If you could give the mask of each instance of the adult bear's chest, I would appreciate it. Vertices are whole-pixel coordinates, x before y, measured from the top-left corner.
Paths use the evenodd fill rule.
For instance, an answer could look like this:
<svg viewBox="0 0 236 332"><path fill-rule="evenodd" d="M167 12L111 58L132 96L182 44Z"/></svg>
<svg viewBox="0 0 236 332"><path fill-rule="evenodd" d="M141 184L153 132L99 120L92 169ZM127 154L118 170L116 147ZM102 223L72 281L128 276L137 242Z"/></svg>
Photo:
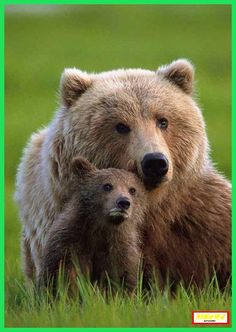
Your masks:
<svg viewBox="0 0 236 332"><path fill-rule="evenodd" d="M144 233L143 245L144 259L144 274L146 281L150 279L154 270L156 273L160 287L162 288L169 283L174 288L176 284L182 281L186 287L192 282L201 288L212 271L209 271L209 253L206 242L198 233L199 231L195 225L190 223L187 227L184 223L178 222L171 222L164 221L160 214L151 215L151 216L147 223L148 227Z"/></svg>

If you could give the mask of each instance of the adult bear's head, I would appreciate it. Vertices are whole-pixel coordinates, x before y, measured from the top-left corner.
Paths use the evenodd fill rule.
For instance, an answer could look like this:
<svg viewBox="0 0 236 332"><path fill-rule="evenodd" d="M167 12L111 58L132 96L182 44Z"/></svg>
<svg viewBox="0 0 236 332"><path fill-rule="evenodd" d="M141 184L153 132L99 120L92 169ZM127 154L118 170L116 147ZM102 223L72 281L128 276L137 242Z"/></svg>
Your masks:
<svg viewBox="0 0 236 332"><path fill-rule="evenodd" d="M146 187L150 190L176 180L186 179L200 173L208 161L207 156L207 140L201 112L192 98L194 71L193 67L187 60L177 60L166 66L160 67L156 72L140 69L123 69L97 74L89 74L76 69L66 69L62 75L60 89L62 107L58 115L63 133L64 149L72 151L73 155L80 154L87 158L99 168L106 168L110 167L125 168L132 164L136 165L138 174L144 181Z"/></svg>

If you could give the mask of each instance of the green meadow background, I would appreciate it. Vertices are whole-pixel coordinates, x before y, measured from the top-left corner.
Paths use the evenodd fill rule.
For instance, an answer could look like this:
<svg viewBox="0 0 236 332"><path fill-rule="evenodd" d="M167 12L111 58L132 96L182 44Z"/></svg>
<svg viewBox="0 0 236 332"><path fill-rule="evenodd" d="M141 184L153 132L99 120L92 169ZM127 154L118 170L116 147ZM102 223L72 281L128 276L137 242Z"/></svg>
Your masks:
<svg viewBox="0 0 236 332"><path fill-rule="evenodd" d="M229 294L220 294L212 287L195 296L181 289L177 298L170 300L166 294L159 295L149 303L140 299L125 299L119 296L108 303L99 295L86 295L87 303L81 308L78 301L72 302L65 300L50 306L45 299L39 304L24 284L20 258L20 225L16 206L13 197L16 170L24 147L31 133L46 125L50 121L57 106L57 90L61 73L65 67L77 67L83 70L98 72L123 67L140 67L154 70L160 65L182 57L190 59L196 67L196 95L203 110L210 142L212 157L217 167L229 180L231 177L231 7L224 5L195 5L181 6L148 5L64 6L6 6L5 19L5 322L6 326L86 326L128 326L132 327L136 326L191 326L191 309L230 309L231 299Z"/></svg>

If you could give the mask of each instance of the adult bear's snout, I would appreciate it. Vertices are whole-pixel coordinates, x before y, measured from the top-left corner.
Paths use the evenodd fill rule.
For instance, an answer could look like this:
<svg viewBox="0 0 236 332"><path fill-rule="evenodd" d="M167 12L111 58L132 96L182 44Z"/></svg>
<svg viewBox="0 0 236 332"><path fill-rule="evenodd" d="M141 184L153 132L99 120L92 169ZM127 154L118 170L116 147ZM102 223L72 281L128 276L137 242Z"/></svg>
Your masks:
<svg viewBox="0 0 236 332"><path fill-rule="evenodd" d="M166 158L164 154L160 153L150 153L145 155L141 163L142 171L145 176L149 181L153 181L155 183L161 182L162 178L165 176L168 171L169 167L169 163L167 158Z"/></svg>

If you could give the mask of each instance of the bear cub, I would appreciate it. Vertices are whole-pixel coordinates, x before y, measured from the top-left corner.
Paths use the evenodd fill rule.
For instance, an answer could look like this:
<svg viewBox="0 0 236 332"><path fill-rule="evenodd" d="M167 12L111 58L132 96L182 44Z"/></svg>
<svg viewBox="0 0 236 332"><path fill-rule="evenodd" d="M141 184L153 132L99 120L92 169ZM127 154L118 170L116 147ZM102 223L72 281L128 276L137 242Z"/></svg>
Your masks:
<svg viewBox="0 0 236 332"><path fill-rule="evenodd" d="M129 290L133 290L136 286L138 272L141 255L140 240L140 235L146 207L146 197L144 188L141 182L135 174L127 171L113 168L99 170L87 160L81 157L76 157L73 162L72 168L77 180L71 189L71 194L65 208L53 225L49 232L41 259L41 269L38 279L39 284L47 285L57 280L60 266L62 266L66 274L72 279L76 277L74 262L78 262L80 272L89 279L92 283L96 282L102 286L106 284L108 275L110 281L123 286Z"/></svg>

